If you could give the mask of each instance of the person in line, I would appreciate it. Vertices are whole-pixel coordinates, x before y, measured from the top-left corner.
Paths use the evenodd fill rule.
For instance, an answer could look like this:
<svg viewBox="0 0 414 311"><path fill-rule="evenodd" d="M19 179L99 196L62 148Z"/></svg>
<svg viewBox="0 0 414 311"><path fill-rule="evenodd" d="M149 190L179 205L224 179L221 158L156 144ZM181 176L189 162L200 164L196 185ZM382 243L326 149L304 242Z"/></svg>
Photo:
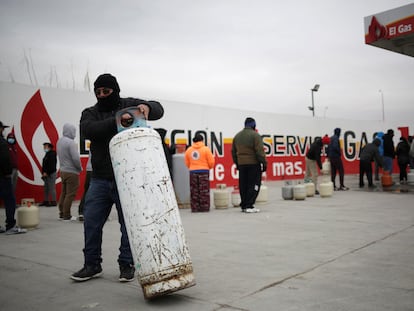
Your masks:
<svg viewBox="0 0 414 311"><path fill-rule="evenodd" d="M83 221L84 219L83 213L86 194L89 188L92 171L91 157L91 153L89 151L89 155L86 166L86 173L85 177L84 186L82 197L78 207L78 219L79 221Z"/></svg>
<svg viewBox="0 0 414 311"><path fill-rule="evenodd" d="M7 136L8 148L10 156L12 167L12 175L11 173L12 185L13 192L15 195L17 182L18 174L18 158L15 135L13 133L9 133Z"/></svg>
<svg viewBox="0 0 414 311"><path fill-rule="evenodd" d="M410 160L409 158L410 146L406 137L401 137L399 143L397 144L396 153L400 173L399 176L400 184L404 184L407 183L407 167L409 166Z"/></svg>
<svg viewBox="0 0 414 311"><path fill-rule="evenodd" d="M6 225L5 228L0 226L0 233L5 233L8 235L22 233L24 233L28 230L20 228L16 225L15 213L16 209L16 201L14 193L12 187L11 174L12 176L12 165L7 142L3 135L4 129L10 127L0 122L0 198L4 201L6 217L5 221Z"/></svg>
<svg viewBox="0 0 414 311"><path fill-rule="evenodd" d="M190 186L191 208L192 212L208 212L210 208L210 191L209 170L213 168L215 163L214 157L210 149L204 144L203 137L201 134L196 134L193 140L193 145L186 150L184 158L186 166L190 169L190 176L189 178Z"/></svg>
<svg viewBox="0 0 414 311"><path fill-rule="evenodd" d="M370 143L363 147L360 154L359 177L359 187L362 188L364 187L364 174L366 175L368 182L368 188L374 188L372 172L372 162L375 160L379 167L382 167L383 163L382 159L379 152L379 147L381 144L380 138L375 138L372 143Z"/></svg>
<svg viewBox="0 0 414 311"><path fill-rule="evenodd" d="M59 210L59 219L68 222L76 219L76 217L72 217L71 212L71 207L79 186L79 175L82 169L79 152L76 143L73 141L76 136L76 127L66 122L63 126L63 136L57 141L57 150L60 166L60 173L62 185L61 193L58 206Z"/></svg>
<svg viewBox="0 0 414 311"><path fill-rule="evenodd" d="M56 199L56 188L55 184L56 184L57 159L57 155L55 150L53 150L54 146L49 142L46 142L43 144L45 155L42 162L42 178L44 182L44 201L38 206L57 206Z"/></svg>
<svg viewBox="0 0 414 311"><path fill-rule="evenodd" d="M256 131L256 121L249 116L245 121L243 129L237 133L233 139L232 146L232 158L239 172L239 188L241 199L241 212L254 213L260 212L260 210L254 207L255 202L260 190L261 185L262 173L266 171L267 167L267 161L265 156L262 138Z"/></svg>
<svg viewBox="0 0 414 311"><path fill-rule="evenodd" d="M318 137L317 137L313 143L311 145L307 153L306 152L305 162L306 166L305 175L305 180L309 180L309 178L312 178L312 182L314 183L315 187L315 194L319 196L319 191L317 190L318 184L318 166L320 170L321 168L322 170L321 154L323 145L322 139Z"/></svg>
<svg viewBox="0 0 414 311"><path fill-rule="evenodd" d="M344 185L344 169L341 156L342 156L342 151L340 145L339 136L340 138L341 128L334 128L334 135L330 137L330 142L327 149L327 155L330 161L331 165L331 180L334 186L334 190L349 190L349 188ZM340 184L339 188L336 187L335 180L338 171Z"/></svg>
<svg viewBox="0 0 414 311"><path fill-rule="evenodd" d="M413 171L414 169L414 137L409 135L408 142L410 146L409 156L410 162L410 167Z"/></svg>
<svg viewBox="0 0 414 311"><path fill-rule="evenodd" d="M378 149L379 149L379 153L382 160L383 158L384 152L383 139L384 133L382 132L376 132L378 133L374 133L374 139L377 138L379 139L381 143ZM376 160L374 160L375 166L375 181L379 181L379 166Z"/></svg>
<svg viewBox="0 0 414 311"><path fill-rule="evenodd" d="M394 135L394 131L392 129L388 129L386 134L383 137L383 146L384 150L383 161L384 163L383 167L384 171L386 171L391 175L392 175L393 169L393 163L395 156L395 148L393 140Z"/></svg>
<svg viewBox="0 0 414 311"><path fill-rule="evenodd" d="M128 237L110 156L109 145L111 138L117 134L117 126L115 116L116 112L127 107L137 107L147 120L156 120L161 118L164 113L163 107L159 102L130 98L121 98L119 85L115 77L107 72L97 77L94 83L94 91L98 102L93 106L85 109L82 113L80 123L82 135L91 142L90 147L92 158L92 176L89 188L86 193L84 209L84 246L83 250L84 258L84 265L80 270L72 274L70 278L77 282L86 281L102 275L102 244L103 228L114 203L116 207L121 233L121 244L119 250L118 262L120 271L119 282L125 282L132 281L136 275ZM124 114L121 118L121 122L125 119L130 119L130 114Z"/></svg>

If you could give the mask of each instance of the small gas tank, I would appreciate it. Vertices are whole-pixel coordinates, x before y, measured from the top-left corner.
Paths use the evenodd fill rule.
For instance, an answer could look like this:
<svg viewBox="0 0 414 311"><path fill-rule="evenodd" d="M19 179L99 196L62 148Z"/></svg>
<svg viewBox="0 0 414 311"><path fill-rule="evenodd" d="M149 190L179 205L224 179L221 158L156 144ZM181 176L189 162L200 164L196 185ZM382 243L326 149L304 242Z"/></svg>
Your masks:
<svg viewBox="0 0 414 311"><path fill-rule="evenodd" d="M282 187L282 198L285 200L292 200L293 198L293 185L287 184Z"/></svg>
<svg viewBox="0 0 414 311"><path fill-rule="evenodd" d="M29 229L36 228L39 224L39 209L36 205L32 205L31 202L28 202L27 205L19 207L16 211L17 217L17 223L20 227Z"/></svg>
<svg viewBox="0 0 414 311"><path fill-rule="evenodd" d="M303 184L299 184L294 186L293 191L294 199L297 200L305 200L306 196L306 188Z"/></svg>
<svg viewBox="0 0 414 311"><path fill-rule="evenodd" d="M306 193L307 197L313 197L315 194L315 187L314 183L310 182L309 183L305 183L306 191Z"/></svg>
<svg viewBox="0 0 414 311"><path fill-rule="evenodd" d="M333 193L333 182L327 182L325 183L321 183L319 186L320 197L331 197Z"/></svg>
<svg viewBox="0 0 414 311"><path fill-rule="evenodd" d="M388 173L390 172L384 171L383 175L381 177L381 182L383 187L389 187L393 185L392 176Z"/></svg>

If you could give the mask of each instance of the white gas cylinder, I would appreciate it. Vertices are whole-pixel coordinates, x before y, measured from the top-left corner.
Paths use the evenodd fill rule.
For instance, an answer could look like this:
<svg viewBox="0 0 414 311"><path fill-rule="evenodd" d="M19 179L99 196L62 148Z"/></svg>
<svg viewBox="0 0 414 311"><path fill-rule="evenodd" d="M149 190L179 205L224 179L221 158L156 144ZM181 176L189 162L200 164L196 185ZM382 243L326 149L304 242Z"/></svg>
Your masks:
<svg viewBox="0 0 414 311"><path fill-rule="evenodd" d="M132 128L121 132L112 138L109 145L112 163L132 253L137 270L138 278L143 290L144 297L148 299L186 288L195 285L192 263L189 253L174 191L160 137L156 131L150 128Z"/></svg>
<svg viewBox="0 0 414 311"><path fill-rule="evenodd" d="M30 200L29 201L24 203L26 204L22 206L18 208L17 207L16 213L17 217L16 221L18 226L24 228L31 229L36 228L39 224L40 220L39 219L39 209L36 205L32 205Z"/></svg>
<svg viewBox="0 0 414 311"><path fill-rule="evenodd" d="M325 175L329 175L331 171L331 165L329 160L328 159L324 159L326 160L322 163L322 174Z"/></svg>
<svg viewBox="0 0 414 311"><path fill-rule="evenodd" d="M235 187L233 191L231 193L231 200L233 207L240 207L241 202L241 198L239 189Z"/></svg>
<svg viewBox="0 0 414 311"><path fill-rule="evenodd" d="M268 187L266 185L262 184L260 187L260 189L258 195L256 199L256 203L260 204L262 203L266 203L268 200Z"/></svg>
<svg viewBox="0 0 414 311"><path fill-rule="evenodd" d="M224 189L217 189L213 190L213 196L214 204L216 209L227 209L229 204L229 194L228 190Z"/></svg>
<svg viewBox="0 0 414 311"><path fill-rule="evenodd" d="M315 194L315 187L314 183L310 182L311 183L306 183L304 184L306 188L306 193L307 197L313 197Z"/></svg>
<svg viewBox="0 0 414 311"><path fill-rule="evenodd" d="M326 183L321 183L319 186L320 197L331 197L333 193L334 189L333 184L333 182L324 182Z"/></svg>
<svg viewBox="0 0 414 311"><path fill-rule="evenodd" d="M305 200L306 196L306 187L302 184L297 184L299 185L295 185L293 189L294 199L297 200Z"/></svg>

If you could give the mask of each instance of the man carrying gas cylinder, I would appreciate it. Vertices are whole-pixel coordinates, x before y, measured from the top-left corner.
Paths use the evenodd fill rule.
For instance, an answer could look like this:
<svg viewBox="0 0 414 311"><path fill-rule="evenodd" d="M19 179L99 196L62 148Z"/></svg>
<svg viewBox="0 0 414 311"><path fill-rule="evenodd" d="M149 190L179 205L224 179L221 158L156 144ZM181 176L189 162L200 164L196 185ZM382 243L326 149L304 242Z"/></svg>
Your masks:
<svg viewBox="0 0 414 311"><path fill-rule="evenodd" d="M84 214L84 267L77 272L71 275L71 279L78 281L85 281L102 275L102 269L101 265L102 259L102 235L104 225L111 211L112 205L116 205L121 232L121 244L119 250L118 262L120 270L119 282L133 281L135 274L135 270L121 206L112 166L109 149L109 141L118 133L115 115L117 111L129 107L137 107L147 120L158 120L165 114L162 105L158 102L132 98L120 98L120 88L115 77L107 73L99 76L94 83L94 91L98 102L93 106L85 109L82 113L80 127L82 135L91 141L90 150L92 157L92 175L89 188L85 197ZM120 119L130 120L132 116L125 114Z"/></svg>

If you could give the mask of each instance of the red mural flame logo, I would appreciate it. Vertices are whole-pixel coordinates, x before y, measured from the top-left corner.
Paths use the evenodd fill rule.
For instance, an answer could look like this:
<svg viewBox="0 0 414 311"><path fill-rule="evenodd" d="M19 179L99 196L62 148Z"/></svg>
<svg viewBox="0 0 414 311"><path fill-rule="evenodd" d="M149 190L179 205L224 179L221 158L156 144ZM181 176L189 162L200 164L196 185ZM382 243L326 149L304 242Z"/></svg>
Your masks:
<svg viewBox="0 0 414 311"><path fill-rule="evenodd" d="M50 117L41 97L40 90L38 90L27 103L22 113L20 122L21 136L23 140L23 144L17 144L18 156L19 176L25 184L17 188L23 188L26 193L25 195L28 195L27 191L32 195L40 191L39 186L43 186L43 181L41 180L42 160L42 156L39 157L34 150L34 137L39 136L45 137L55 146L58 139L58 133L54 124ZM18 191L17 196L18 198L21 191Z"/></svg>

